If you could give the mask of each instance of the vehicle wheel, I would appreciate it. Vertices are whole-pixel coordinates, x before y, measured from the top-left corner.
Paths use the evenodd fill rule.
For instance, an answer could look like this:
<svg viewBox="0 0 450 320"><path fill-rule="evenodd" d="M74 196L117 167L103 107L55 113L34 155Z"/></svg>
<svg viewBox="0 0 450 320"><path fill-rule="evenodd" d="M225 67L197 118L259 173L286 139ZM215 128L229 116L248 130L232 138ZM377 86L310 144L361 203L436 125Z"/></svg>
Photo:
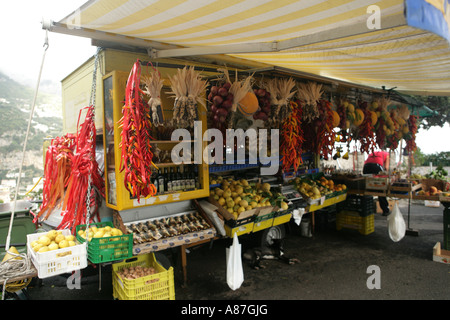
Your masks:
<svg viewBox="0 0 450 320"><path fill-rule="evenodd" d="M285 229L284 225L278 225L269 228L261 232L261 242L260 242L262 247L267 247L272 245L273 243L273 239L283 239L285 236Z"/></svg>

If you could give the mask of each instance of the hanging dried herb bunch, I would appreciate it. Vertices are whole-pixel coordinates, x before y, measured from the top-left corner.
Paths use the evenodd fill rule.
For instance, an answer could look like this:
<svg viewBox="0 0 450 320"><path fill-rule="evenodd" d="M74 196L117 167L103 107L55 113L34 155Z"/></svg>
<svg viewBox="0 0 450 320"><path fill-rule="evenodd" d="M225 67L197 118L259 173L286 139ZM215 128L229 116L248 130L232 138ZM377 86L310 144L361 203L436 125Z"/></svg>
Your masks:
<svg viewBox="0 0 450 320"><path fill-rule="evenodd" d="M306 83L297 83L298 95L299 99L304 103L303 118L304 122L310 122L319 116L319 111L317 105L317 103L320 99L323 93L322 89L322 85L314 82L310 82Z"/></svg>

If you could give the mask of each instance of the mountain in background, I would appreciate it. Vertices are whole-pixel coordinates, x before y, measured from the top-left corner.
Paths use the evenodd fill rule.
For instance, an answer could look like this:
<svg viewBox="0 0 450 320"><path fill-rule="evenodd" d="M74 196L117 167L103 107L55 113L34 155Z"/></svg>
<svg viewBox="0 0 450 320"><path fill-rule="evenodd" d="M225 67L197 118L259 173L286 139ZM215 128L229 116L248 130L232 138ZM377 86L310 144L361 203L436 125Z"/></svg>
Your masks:
<svg viewBox="0 0 450 320"><path fill-rule="evenodd" d="M0 180L14 178L19 171L22 158L23 147L25 140L28 123L34 96L35 89L20 83L12 79L5 74L0 72ZM25 184L32 180L32 178L42 176L43 172L43 143L46 138L53 138L62 135L63 126L62 121L62 104L60 95L47 93L40 89L38 95L28 138L23 171L24 175L21 179ZM46 84L42 84L44 89Z"/></svg>

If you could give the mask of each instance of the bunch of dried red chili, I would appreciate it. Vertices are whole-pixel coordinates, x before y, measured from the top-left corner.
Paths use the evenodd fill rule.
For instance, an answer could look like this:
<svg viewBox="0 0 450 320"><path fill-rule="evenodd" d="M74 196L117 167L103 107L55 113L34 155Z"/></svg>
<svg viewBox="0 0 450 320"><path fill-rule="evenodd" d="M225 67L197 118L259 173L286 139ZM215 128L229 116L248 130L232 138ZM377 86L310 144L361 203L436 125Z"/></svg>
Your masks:
<svg viewBox="0 0 450 320"><path fill-rule="evenodd" d="M34 219L34 223L36 223L38 218L43 217L42 220L46 220L52 212L55 207L61 207L61 201L64 197L65 191L71 172L71 161L76 145L75 141L76 137L74 134L68 133L66 135L52 139L51 144L46 151L44 171L43 196L43 200L39 212Z"/></svg>
<svg viewBox="0 0 450 320"><path fill-rule="evenodd" d="M98 211L100 200L98 196L104 196L104 181L99 170L99 167L95 157L95 150L96 132L94 114L94 106L86 107L87 111L85 119L79 130L76 139L76 150L71 157L71 171L70 176L67 182L67 187L64 199L62 211L63 218L57 229L64 229L69 228L74 232L77 225L83 224L87 223L87 206L89 206L89 210L94 209L94 211L89 222L96 216L99 218ZM79 124L81 114L83 110L81 110L78 120ZM89 204L86 203L89 198Z"/></svg>
<svg viewBox="0 0 450 320"><path fill-rule="evenodd" d="M140 83L141 71L140 62L136 61L129 75L126 87L125 98L125 104L122 110L124 116L120 119L121 135L121 142L120 146L122 150L121 159L121 171L124 171L124 182L126 189L130 192L131 196L137 198L139 203L141 197L152 196L156 194L156 188L151 182L152 166L154 166L152 160L153 156L150 143L152 139L151 134L151 124L149 107L143 98L143 93L140 87Z"/></svg>
<svg viewBox="0 0 450 320"><path fill-rule="evenodd" d="M292 101L290 103L291 109L291 113L282 126L282 139L281 148L282 162L282 167L285 172L289 172L293 169L295 173L298 169L298 168L302 162L301 153L302 155L302 146L304 141L302 127L301 129L302 109L299 101L296 102Z"/></svg>

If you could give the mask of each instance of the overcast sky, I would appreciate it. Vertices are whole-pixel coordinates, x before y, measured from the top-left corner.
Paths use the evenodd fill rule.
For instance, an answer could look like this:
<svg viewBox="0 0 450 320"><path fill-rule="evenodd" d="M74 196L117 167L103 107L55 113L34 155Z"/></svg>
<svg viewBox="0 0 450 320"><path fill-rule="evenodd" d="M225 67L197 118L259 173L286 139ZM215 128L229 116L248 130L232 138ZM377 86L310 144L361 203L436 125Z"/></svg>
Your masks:
<svg viewBox="0 0 450 320"><path fill-rule="evenodd" d="M36 82L42 57L45 32L42 28L41 21L45 18L58 21L70 14L82 5L87 0L0 0L0 9L1 45L2 49L0 63L0 70L14 79L35 87ZM96 48L91 45L89 39L53 33L49 32L49 44L42 76L42 80L50 80L58 83L71 72L96 53ZM444 129L436 127L426 131L419 131L416 141L422 152L427 154L443 151L450 151L450 128L447 124Z"/></svg>
<svg viewBox="0 0 450 320"><path fill-rule="evenodd" d="M41 22L43 18L59 21L80 7L87 0L1 0L0 5L1 45L2 49L0 64L0 70L17 80L24 80L27 84L31 83L35 86L42 58L45 32L42 28ZM53 33L49 32L49 48L47 52L43 71L42 79L48 79L59 82L72 71L95 53L95 47L91 46L89 39Z"/></svg>

